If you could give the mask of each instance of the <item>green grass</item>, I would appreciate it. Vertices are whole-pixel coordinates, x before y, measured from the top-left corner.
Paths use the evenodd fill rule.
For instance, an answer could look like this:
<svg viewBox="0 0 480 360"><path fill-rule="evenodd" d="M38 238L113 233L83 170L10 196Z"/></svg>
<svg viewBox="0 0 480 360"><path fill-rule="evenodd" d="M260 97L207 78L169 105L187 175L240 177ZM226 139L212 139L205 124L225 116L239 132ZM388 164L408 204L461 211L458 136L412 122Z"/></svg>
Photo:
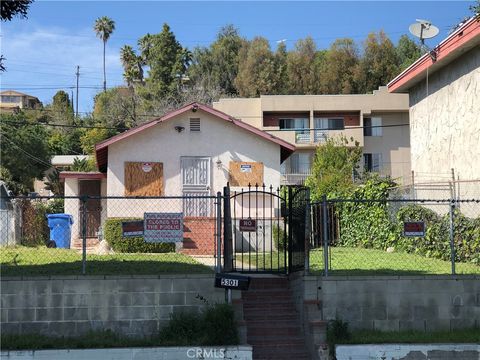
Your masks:
<svg viewBox="0 0 480 360"><path fill-rule="evenodd" d="M214 304L208 306L200 312L177 312L172 314L168 323L156 335L139 337L128 337L117 334L109 330L90 332L82 336L74 337L53 337L40 334L23 334L19 335L1 334L1 350L29 350L52 349L77 349L98 348L131 347L176 346L198 346L237 345L239 340L234 311L231 305L225 304Z"/></svg>
<svg viewBox="0 0 480 360"><path fill-rule="evenodd" d="M480 328L471 328L452 331L425 332L419 331L384 332L371 330L361 330L352 332L349 340L342 339L335 342L338 344L374 344L397 343L480 343Z"/></svg>
<svg viewBox="0 0 480 360"><path fill-rule="evenodd" d="M86 274L93 275L143 274L184 273L207 273L213 271L208 267L199 263L187 255L176 253L120 253L111 255L93 255L87 254ZM82 270L82 255L75 250L40 247L13 247L0 249L0 268L2 276L59 275L80 275Z"/></svg>
<svg viewBox="0 0 480 360"><path fill-rule="evenodd" d="M389 253L379 250L357 248L337 247L330 248L331 256L330 262L331 266L330 274L341 275L358 275L381 274L392 274L396 275L401 274L421 275L434 274L451 274L451 262L425 257L418 255L399 252ZM310 252L310 268L312 273L321 273L323 270L323 251L319 249ZM472 264L456 262L456 274L480 274L480 266Z"/></svg>
<svg viewBox="0 0 480 360"><path fill-rule="evenodd" d="M451 262L425 257L418 255L397 252L389 253L379 250L357 248L339 247L330 247L330 267L329 274L334 275L416 275L451 274ZM256 255L252 253L250 259L247 253L242 256L238 254L236 255L237 267L241 266L242 261L244 269L248 269L248 264L251 264L252 269L256 269L258 264L258 270L269 269L279 269L278 253L269 253ZM322 274L324 267L323 250L319 249L315 249L310 252L310 272L313 274ZM472 264L456 262L456 274L480 274L480 266ZM280 253L280 268L283 269L284 259L283 253Z"/></svg>
<svg viewBox="0 0 480 360"><path fill-rule="evenodd" d="M285 263L289 261L285 257L285 253L281 252L276 252L261 254L256 255L254 252L248 253L236 254L235 260L235 265L237 270L241 270L243 265L243 270L260 271L283 271L285 268Z"/></svg>

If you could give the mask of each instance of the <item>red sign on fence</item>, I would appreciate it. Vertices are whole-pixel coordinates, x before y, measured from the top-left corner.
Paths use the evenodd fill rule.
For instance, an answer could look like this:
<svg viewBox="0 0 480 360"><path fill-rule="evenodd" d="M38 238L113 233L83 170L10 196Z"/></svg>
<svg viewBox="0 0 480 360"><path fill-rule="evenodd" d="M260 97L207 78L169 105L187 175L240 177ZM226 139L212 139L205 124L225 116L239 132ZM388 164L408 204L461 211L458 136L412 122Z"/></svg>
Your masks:
<svg viewBox="0 0 480 360"><path fill-rule="evenodd" d="M424 237L425 235L425 224L422 220L421 222L404 222L404 233L403 231L404 236L413 237Z"/></svg>
<svg viewBox="0 0 480 360"><path fill-rule="evenodd" d="M256 221L257 220L247 219L240 219L239 222L239 230L242 232L254 232L257 230Z"/></svg>

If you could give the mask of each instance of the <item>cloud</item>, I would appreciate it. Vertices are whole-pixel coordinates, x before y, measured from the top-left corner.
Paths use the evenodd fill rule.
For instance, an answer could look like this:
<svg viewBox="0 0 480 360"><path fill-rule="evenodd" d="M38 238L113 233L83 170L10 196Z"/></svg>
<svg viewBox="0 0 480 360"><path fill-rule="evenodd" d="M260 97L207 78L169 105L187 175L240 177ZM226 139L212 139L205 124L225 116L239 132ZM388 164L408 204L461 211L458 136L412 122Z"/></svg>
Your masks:
<svg viewBox="0 0 480 360"><path fill-rule="evenodd" d="M2 53L6 59L7 72L2 75L2 89L9 88L17 88L24 92L37 96L44 102L49 102L57 89L33 89L44 87L56 88L60 89L70 86L74 86L76 82L75 74L76 66L80 65L80 86L103 86L103 46L101 40L97 38L91 29L85 29L70 36L67 29L49 27L51 28L37 28L31 31L3 31L2 38ZM119 57L119 48L107 43L106 58L107 86L122 84L122 69ZM93 96L99 90L89 89L81 89L82 98L79 95L80 111L90 111L93 103Z"/></svg>

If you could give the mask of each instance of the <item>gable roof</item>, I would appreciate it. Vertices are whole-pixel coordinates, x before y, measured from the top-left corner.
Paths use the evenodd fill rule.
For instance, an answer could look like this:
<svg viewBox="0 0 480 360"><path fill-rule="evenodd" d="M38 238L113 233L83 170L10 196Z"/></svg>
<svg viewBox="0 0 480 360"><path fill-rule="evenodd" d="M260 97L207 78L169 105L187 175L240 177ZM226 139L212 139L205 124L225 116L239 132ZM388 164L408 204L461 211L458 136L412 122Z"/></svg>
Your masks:
<svg viewBox="0 0 480 360"><path fill-rule="evenodd" d="M220 119L231 123L236 126L245 130L267 141L273 142L281 147L281 162L289 156L296 150L295 146L285 141L255 127L233 117L223 112L201 103L194 102L168 113L161 117L148 122L105 140L95 145L97 164L100 171L106 171L108 163L108 147L113 144L140 132L144 131L160 123L166 122L171 119L181 114L195 109L195 111L200 110L212 115Z"/></svg>
<svg viewBox="0 0 480 360"><path fill-rule="evenodd" d="M436 55L436 61L432 61L429 53L426 53L391 81L387 85L389 92L399 93L400 92L406 92L412 87L425 78L428 70L430 75L441 68L445 66L460 56L467 51L475 47L480 45L480 18L472 17L463 24L435 47Z"/></svg>

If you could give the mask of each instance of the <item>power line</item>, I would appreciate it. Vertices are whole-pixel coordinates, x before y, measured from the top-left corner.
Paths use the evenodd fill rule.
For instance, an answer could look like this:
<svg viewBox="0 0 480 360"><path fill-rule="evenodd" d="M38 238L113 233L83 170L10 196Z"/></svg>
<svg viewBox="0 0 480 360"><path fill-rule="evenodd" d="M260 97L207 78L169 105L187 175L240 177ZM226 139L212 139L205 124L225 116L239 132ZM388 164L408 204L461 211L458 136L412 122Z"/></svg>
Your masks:
<svg viewBox="0 0 480 360"><path fill-rule="evenodd" d="M40 164L49 166L50 167L52 166L51 163L48 163L41 159L40 159L33 155L29 153L19 146L5 135L3 132L0 132L0 133L2 136L4 138L11 144L25 154L26 156Z"/></svg>
<svg viewBox="0 0 480 360"><path fill-rule="evenodd" d="M33 123L25 121L2 120L1 123L2 122L10 124L26 126L47 126L56 127L71 128L75 129L76 128L81 129L79 128L92 129L96 129L115 130L119 131L123 130L127 130L130 128L120 127L113 127L101 126L79 125L60 124L44 123L40 122L36 123Z"/></svg>

